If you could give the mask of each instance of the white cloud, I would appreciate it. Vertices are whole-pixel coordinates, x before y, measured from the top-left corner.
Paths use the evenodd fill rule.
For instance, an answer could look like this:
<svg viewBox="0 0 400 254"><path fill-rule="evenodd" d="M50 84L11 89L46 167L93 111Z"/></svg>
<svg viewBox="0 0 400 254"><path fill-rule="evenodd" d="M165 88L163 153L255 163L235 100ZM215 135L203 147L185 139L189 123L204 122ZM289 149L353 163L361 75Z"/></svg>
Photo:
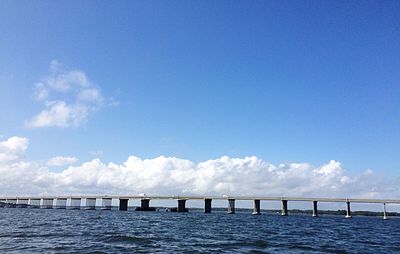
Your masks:
<svg viewBox="0 0 400 254"><path fill-rule="evenodd" d="M103 99L99 90L100 89L92 88L87 88L89 89L84 89L79 92L78 95L78 99L81 101L93 102L97 102L100 103Z"/></svg>
<svg viewBox="0 0 400 254"><path fill-rule="evenodd" d="M207 195L261 195L270 196L343 197L386 198L400 198L399 178L388 179L378 176L370 169L361 174L353 176L346 171L339 162L333 160L323 165L316 167L308 163L290 163L274 165L256 157L234 158L224 156L220 158L196 163L189 160L162 156L151 159L142 159L131 155L124 163L105 163L98 159L94 159L77 166L70 166L59 172L53 172L45 165L38 162L25 160L23 156L29 142L26 138L12 137L0 143L0 176L0 193L12 195L49 193L54 194L138 194L142 193L151 194L177 195L184 194ZM49 161L67 161L72 162L76 158L60 157Z"/></svg>
<svg viewBox="0 0 400 254"><path fill-rule="evenodd" d="M80 104L70 105L67 104L63 101L50 101L45 104L45 109L43 110L37 115L31 119L28 123L29 127L47 127L52 126L61 127L78 126L82 123L86 121L90 111L85 105L78 105Z"/></svg>
<svg viewBox="0 0 400 254"><path fill-rule="evenodd" d="M34 84L35 88L35 92L34 96L36 100L41 101L47 99L49 95L49 90L43 83L39 82Z"/></svg>
<svg viewBox="0 0 400 254"><path fill-rule="evenodd" d="M48 160L47 165L50 166L61 166L70 165L75 163L79 160L78 159L74 157L69 157L57 156Z"/></svg>
<svg viewBox="0 0 400 254"><path fill-rule="evenodd" d="M102 106L103 98L100 89L92 84L85 73L80 70L65 70L62 64L56 61L51 61L49 69L49 73L38 82L34 84L35 91L34 98L38 101L43 103L44 109L35 116L26 122L26 126L31 128L46 127L77 127L88 120L89 115L96 111Z"/></svg>
<svg viewBox="0 0 400 254"><path fill-rule="evenodd" d="M67 72L56 75L50 76L48 76L45 80L49 87L56 91L61 92L65 92L69 91L72 87L86 87L90 86L90 83L86 75L83 71L77 70L72 70Z"/></svg>
<svg viewBox="0 0 400 254"><path fill-rule="evenodd" d="M14 136L15 137L11 137L4 141L0 142L0 163L3 162L8 162L17 160L22 158L26 149L27 149L29 142L27 138Z"/></svg>

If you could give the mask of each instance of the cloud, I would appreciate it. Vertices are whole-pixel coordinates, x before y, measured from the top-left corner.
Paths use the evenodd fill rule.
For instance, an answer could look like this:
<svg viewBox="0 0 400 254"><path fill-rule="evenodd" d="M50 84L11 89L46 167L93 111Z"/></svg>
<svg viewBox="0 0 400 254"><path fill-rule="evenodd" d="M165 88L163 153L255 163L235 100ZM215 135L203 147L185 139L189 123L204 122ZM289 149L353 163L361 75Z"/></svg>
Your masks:
<svg viewBox="0 0 400 254"><path fill-rule="evenodd" d="M49 69L49 73L43 77L40 81L34 84L34 98L44 105L44 109L25 123L26 126L31 128L48 127L77 127L86 122L91 114L101 108L104 100L100 88L91 83L84 71L78 70L69 70L64 68L63 64L56 61L51 61Z"/></svg>
<svg viewBox="0 0 400 254"><path fill-rule="evenodd" d="M46 109L43 110L37 115L30 120L28 125L31 127L46 127L51 126L62 127L66 127L73 126L78 127L82 123L86 121L88 116L91 110L86 106L77 104L73 105L69 105L62 101L47 101L46 104Z"/></svg>
<svg viewBox="0 0 400 254"><path fill-rule="evenodd" d="M102 100L103 99L98 89L88 88L90 89L85 89L81 90L78 94L78 99L81 101L91 102L95 102L100 103Z"/></svg>
<svg viewBox="0 0 400 254"><path fill-rule="evenodd" d="M371 170L367 170L363 173L353 176L348 173L338 161L332 160L323 165L317 167L307 163L289 163L274 165L266 161L253 156L241 158L222 157L197 163L180 158L159 156L151 159L143 159L130 155L124 163L104 162L99 159L94 159L75 166L70 166L59 172L53 172L48 168L49 164L62 164L61 162L76 162L77 158L69 157L56 157L49 160L47 164L26 160L24 156L28 143L27 138L13 137L0 143L0 192L4 195L41 194L45 193L58 194L136 194L140 193L170 195L253 195L276 196L332 197L389 198L400 198L400 178L387 179L376 174Z"/></svg>
<svg viewBox="0 0 400 254"><path fill-rule="evenodd" d="M23 156L25 151L28 147L29 142L27 138L14 136L15 137L11 137L4 141L0 142L0 163L3 162L7 162L14 161L20 159L22 159Z"/></svg>
<svg viewBox="0 0 400 254"><path fill-rule="evenodd" d="M78 159L74 157L69 157L57 156L48 160L47 165L50 166L61 166L70 165L75 163L79 160Z"/></svg>

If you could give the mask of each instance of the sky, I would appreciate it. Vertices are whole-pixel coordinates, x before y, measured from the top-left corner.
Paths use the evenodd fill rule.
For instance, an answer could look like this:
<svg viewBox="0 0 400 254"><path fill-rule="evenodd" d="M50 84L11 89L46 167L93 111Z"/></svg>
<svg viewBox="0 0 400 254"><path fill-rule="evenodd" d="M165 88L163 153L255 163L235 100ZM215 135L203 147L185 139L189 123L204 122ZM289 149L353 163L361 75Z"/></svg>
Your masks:
<svg viewBox="0 0 400 254"><path fill-rule="evenodd" d="M0 1L0 192L6 194L88 193L219 194L244 194L400 198L400 46L400 1L224 1Z"/></svg>

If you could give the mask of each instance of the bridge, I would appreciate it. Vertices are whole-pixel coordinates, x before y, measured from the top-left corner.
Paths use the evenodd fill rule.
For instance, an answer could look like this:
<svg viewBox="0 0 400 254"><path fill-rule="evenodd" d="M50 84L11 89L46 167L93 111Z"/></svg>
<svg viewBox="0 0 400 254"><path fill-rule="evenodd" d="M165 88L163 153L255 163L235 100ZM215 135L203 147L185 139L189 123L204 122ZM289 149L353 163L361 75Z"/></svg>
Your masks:
<svg viewBox="0 0 400 254"><path fill-rule="evenodd" d="M256 196L165 196L154 196L138 195L129 196L107 195L100 196L92 195L84 195L76 196L73 195L69 196L8 196L0 197L0 205L10 207L48 208L67 209L96 209L96 204L97 200L101 200L101 209L106 210L110 210L112 206L112 200L119 200L119 210L128 210L128 200L141 200L141 205L135 210L144 211L153 211L157 209L149 206L151 200L177 200L177 207L172 209L172 211L181 212L187 212L186 203L187 200L204 200L204 213L211 213L213 200L227 200L227 214L235 214L235 200L245 200L253 202L253 214L257 215L261 214L260 201L280 201L282 205L281 212L281 216L288 216L288 202L299 202L297 201L310 202L312 205L313 217L318 217L318 203L323 202L337 203L338 202L346 204L346 218L351 218L351 203L383 204L383 218L387 220L386 204L400 204L400 200L390 199L372 199L350 198L315 198L293 197L278 197Z"/></svg>

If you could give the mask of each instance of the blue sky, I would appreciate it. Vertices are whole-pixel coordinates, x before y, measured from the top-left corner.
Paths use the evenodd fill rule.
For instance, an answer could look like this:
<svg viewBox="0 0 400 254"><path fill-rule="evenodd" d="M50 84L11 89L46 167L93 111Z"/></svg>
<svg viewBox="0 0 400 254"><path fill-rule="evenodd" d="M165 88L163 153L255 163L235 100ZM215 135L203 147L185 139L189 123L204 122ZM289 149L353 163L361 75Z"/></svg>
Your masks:
<svg viewBox="0 0 400 254"><path fill-rule="evenodd" d="M12 136L21 136L29 139L29 148L25 156L30 160L40 161L56 156L75 156L82 162L98 157L103 161L123 163L130 154L146 159L162 155L182 158L198 162L223 156L236 157L254 156L275 164L287 162L306 162L318 166L333 160L340 161L350 175L369 169L387 175L398 176L400 164L400 83L400 3L396 1L85 1L0 1L0 134L4 140ZM34 99L35 84L51 73L50 66L52 61L57 61L65 73L76 69L85 74L91 85L101 92L102 101L77 125L33 127L26 123L45 109L45 102ZM59 94L66 101L74 101L74 94Z"/></svg>

